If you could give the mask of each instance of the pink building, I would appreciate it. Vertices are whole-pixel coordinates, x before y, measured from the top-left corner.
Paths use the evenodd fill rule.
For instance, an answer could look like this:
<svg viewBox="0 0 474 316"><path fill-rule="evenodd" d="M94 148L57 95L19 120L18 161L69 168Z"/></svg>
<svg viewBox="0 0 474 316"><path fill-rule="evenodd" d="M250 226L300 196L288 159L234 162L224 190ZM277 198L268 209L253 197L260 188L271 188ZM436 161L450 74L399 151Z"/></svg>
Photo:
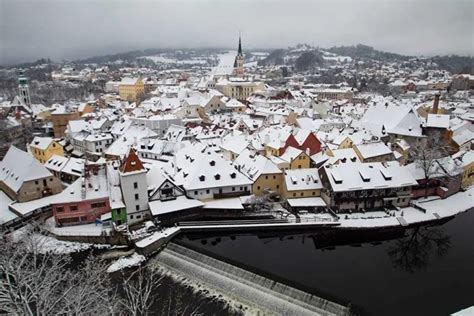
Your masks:
<svg viewBox="0 0 474 316"><path fill-rule="evenodd" d="M52 205L53 215L58 226L83 224L92 223L103 214L110 212L109 192L107 176L105 164L90 164L85 166L85 175L77 180L61 193Z"/></svg>
<svg viewBox="0 0 474 316"><path fill-rule="evenodd" d="M53 204L52 208L56 223L59 226L68 225L83 224L92 223L104 213L110 212L110 207L109 200L107 197L106 199L86 200L84 201L54 204Z"/></svg>

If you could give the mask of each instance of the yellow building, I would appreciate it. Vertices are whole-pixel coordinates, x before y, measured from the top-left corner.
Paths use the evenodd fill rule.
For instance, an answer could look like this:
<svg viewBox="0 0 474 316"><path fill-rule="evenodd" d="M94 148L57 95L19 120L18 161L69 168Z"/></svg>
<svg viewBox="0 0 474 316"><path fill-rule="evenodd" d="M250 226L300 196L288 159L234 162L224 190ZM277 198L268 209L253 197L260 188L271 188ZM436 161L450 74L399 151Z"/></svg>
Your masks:
<svg viewBox="0 0 474 316"><path fill-rule="evenodd" d="M239 171L253 181L252 188L252 193L257 196L260 196L272 192L279 194L281 194L283 189L283 173L276 164L266 157L248 149L245 149L235 160L233 164L236 166Z"/></svg>
<svg viewBox="0 0 474 316"><path fill-rule="evenodd" d="M318 170L317 168L310 168L306 169L286 170L284 178L284 188L282 196L288 199L295 198L320 197L323 186L319 177Z"/></svg>
<svg viewBox="0 0 474 316"><path fill-rule="evenodd" d="M289 163L289 169L303 169L310 168L310 165L311 161L310 156L303 151L299 149L290 146L288 147L287 147L284 153L279 157L280 159Z"/></svg>
<svg viewBox="0 0 474 316"><path fill-rule="evenodd" d="M271 191L276 193L281 194L283 189L283 175L282 171L277 168L279 170L271 173L264 173L260 174L253 184L252 189L252 193L256 195L256 196L260 196L267 192Z"/></svg>
<svg viewBox="0 0 474 316"><path fill-rule="evenodd" d="M72 111L64 107L61 107L52 112L50 118L53 125L54 137L59 138L65 137L65 131L70 120L75 120L80 119L80 113L76 111Z"/></svg>
<svg viewBox="0 0 474 316"><path fill-rule="evenodd" d="M352 148L353 146L353 142L350 137L347 137L339 144L338 149L343 149Z"/></svg>
<svg viewBox="0 0 474 316"><path fill-rule="evenodd" d="M123 78L119 85L119 94L122 99L132 102L140 102L143 97L145 93L145 87L143 81L139 78Z"/></svg>
<svg viewBox="0 0 474 316"><path fill-rule="evenodd" d="M56 141L50 137L39 137L35 137L30 145L30 151L35 158L41 163L43 164L46 162L54 155L64 156L63 146Z"/></svg>
<svg viewBox="0 0 474 316"><path fill-rule="evenodd" d="M455 159L459 159L461 162L463 168L462 187L463 188L467 188L474 184L474 151L470 150L471 151L464 152L460 152L454 155L453 158L456 157Z"/></svg>
<svg viewBox="0 0 474 316"><path fill-rule="evenodd" d="M216 89L229 98L233 98L239 100L245 100L251 95L257 91L265 91L265 86L263 82L258 82L242 80L232 81L226 79L220 81L216 83Z"/></svg>

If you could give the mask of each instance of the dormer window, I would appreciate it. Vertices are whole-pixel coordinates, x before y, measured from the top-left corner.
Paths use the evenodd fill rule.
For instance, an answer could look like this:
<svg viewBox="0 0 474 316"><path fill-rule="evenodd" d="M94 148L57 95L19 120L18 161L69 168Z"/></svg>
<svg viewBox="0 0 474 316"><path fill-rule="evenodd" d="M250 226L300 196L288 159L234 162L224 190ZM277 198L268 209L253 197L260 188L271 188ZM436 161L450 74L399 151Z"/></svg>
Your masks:
<svg viewBox="0 0 474 316"><path fill-rule="evenodd" d="M220 174L215 174L215 176L214 176L216 180L220 180Z"/></svg>
<svg viewBox="0 0 474 316"><path fill-rule="evenodd" d="M199 178L200 181L203 182L205 181L205 176L203 175L202 174Z"/></svg>
<svg viewBox="0 0 474 316"><path fill-rule="evenodd" d="M236 178L236 173L234 172L230 174L231 178L234 179Z"/></svg>
<svg viewBox="0 0 474 316"><path fill-rule="evenodd" d="M210 163L211 166L215 166L215 161L213 160L211 160Z"/></svg>

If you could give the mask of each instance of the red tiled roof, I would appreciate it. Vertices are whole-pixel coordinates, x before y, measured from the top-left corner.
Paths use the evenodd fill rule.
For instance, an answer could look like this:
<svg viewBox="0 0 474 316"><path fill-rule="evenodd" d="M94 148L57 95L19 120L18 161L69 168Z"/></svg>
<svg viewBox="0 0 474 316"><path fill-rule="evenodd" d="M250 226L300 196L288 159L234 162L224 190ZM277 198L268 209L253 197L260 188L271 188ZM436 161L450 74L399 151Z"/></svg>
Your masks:
<svg viewBox="0 0 474 316"><path fill-rule="evenodd" d="M121 165L120 170L122 173L138 171L142 170L146 170L145 169L142 163L136 153L134 149L132 148L127 155Z"/></svg>

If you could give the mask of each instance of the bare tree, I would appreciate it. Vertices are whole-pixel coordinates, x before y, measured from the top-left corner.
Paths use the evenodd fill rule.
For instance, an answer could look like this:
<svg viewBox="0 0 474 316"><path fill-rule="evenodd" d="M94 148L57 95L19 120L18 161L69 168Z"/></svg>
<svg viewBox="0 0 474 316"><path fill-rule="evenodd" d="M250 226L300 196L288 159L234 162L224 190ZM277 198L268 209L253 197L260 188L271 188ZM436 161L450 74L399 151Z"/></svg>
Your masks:
<svg viewBox="0 0 474 316"><path fill-rule="evenodd" d="M422 171L423 175L423 181L425 196L426 197L428 193L428 188L430 183L433 179L443 175L448 176L450 175L444 172L442 168L439 168L439 160L445 157L449 156L449 148L438 141L430 139L426 143L422 143L414 147L410 154L411 160L415 162L417 168Z"/></svg>
<svg viewBox="0 0 474 316"><path fill-rule="evenodd" d="M124 297L122 301L123 307L127 313L134 316L143 315L147 315L156 296L156 290L163 278L156 268L148 267L140 267L129 276L123 280L122 288L124 292Z"/></svg>
<svg viewBox="0 0 474 316"><path fill-rule="evenodd" d="M27 230L18 241L13 241L3 235L0 241L0 298L0 312L25 315L85 314L96 315L111 314L118 311L117 297L111 286L104 264L90 258L80 269L70 270L71 258L67 256L44 252L44 238L38 238L38 234L33 230Z"/></svg>

